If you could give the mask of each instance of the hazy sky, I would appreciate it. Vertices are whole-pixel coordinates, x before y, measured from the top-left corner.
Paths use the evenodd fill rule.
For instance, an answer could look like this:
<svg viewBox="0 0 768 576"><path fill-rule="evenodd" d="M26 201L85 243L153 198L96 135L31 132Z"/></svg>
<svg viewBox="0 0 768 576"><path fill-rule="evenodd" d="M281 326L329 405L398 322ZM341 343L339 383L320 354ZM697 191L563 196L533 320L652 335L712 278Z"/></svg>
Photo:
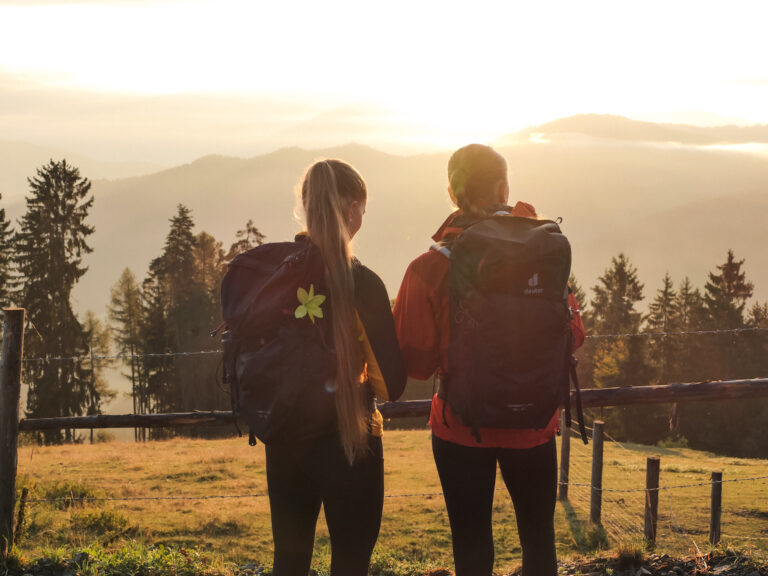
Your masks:
<svg viewBox="0 0 768 576"><path fill-rule="evenodd" d="M647 120L699 123L768 123L768 36L764 31L768 8L766 2L643 1L496 1L285 1L221 0L54 2L0 0L0 138L68 148L108 160L143 160L164 163L187 161L207 152L248 155L291 144L309 146L339 144L351 139L396 151L452 147L470 140L488 141L523 127L580 112L611 113Z"/></svg>

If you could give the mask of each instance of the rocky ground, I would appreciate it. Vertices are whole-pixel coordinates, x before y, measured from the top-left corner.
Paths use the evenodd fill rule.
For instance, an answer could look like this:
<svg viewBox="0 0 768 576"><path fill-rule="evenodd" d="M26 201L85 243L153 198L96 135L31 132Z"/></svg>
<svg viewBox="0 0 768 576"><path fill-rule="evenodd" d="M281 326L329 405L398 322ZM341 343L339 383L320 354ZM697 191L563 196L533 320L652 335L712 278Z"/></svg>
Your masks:
<svg viewBox="0 0 768 576"><path fill-rule="evenodd" d="M662 555L623 554L612 558L597 558L563 565L559 573L568 576L685 576L768 576L768 564L750 559L736 551L729 549L721 553L713 553L683 558L678 558Z"/></svg>
<svg viewBox="0 0 768 576"><path fill-rule="evenodd" d="M564 563L558 568L561 576L768 576L768 563L747 556L730 548L724 551L683 558L655 554L625 553L618 556L586 559ZM49 559L42 559L25 566L6 567L5 572L0 568L0 573L9 576L78 576L88 575L109 576L124 576L128 573L146 576L160 576L165 571L156 569L123 570L116 567L114 571L109 569L103 570L83 569L88 563L88 554L82 553L73 559L56 561ZM232 576L258 576L269 572L252 564L232 571ZM211 571L199 571L193 570L169 570L168 574L172 573L176 576L190 576L194 574L211 574ZM425 576L454 576L451 571L443 569L429 571ZM517 570L506 576L520 576L521 572Z"/></svg>

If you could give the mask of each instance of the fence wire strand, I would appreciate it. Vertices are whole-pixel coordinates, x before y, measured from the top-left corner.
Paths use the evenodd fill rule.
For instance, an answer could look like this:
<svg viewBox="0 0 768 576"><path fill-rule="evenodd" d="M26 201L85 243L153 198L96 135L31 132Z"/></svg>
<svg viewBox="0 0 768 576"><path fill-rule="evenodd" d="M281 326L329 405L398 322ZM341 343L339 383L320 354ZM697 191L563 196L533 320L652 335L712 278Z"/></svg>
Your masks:
<svg viewBox="0 0 768 576"><path fill-rule="evenodd" d="M223 350L210 350L187 352L172 352L137 354L91 355L72 356L66 357L60 356L22 358L24 363L33 363L59 361L84 361L97 360L101 361L124 360L135 360L159 358L189 357L221 354ZM641 338L656 338L674 336L721 335L733 335L745 333L755 333L768 332L768 328L754 327L723 329L688 331L649 332L586 335L586 340Z"/></svg>

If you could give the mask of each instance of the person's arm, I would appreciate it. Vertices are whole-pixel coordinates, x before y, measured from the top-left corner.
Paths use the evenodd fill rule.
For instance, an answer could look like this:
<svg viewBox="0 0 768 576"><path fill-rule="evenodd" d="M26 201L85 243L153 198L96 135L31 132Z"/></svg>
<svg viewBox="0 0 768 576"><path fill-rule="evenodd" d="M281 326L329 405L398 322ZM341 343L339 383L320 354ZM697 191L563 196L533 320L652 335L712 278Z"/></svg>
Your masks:
<svg viewBox="0 0 768 576"><path fill-rule="evenodd" d="M356 304L361 331L361 343L367 365L367 375L374 392L384 400L395 400L401 396L405 388L407 377L396 334L388 295L385 286L379 277L369 269L361 265L356 271L355 284Z"/></svg>
<svg viewBox="0 0 768 576"><path fill-rule="evenodd" d="M428 281L430 267L426 265L426 259L431 257L429 253L415 260L408 268L403 279L393 311L397 335L408 375L416 379L425 380L431 377L440 366L439 307L436 302L436 289L443 279L432 278L432 283Z"/></svg>
<svg viewBox="0 0 768 576"><path fill-rule="evenodd" d="M572 312L571 327L573 338L572 342L574 351L582 345L586 337L585 329L582 321L578 302L572 292L569 292L568 298L569 306Z"/></svg>

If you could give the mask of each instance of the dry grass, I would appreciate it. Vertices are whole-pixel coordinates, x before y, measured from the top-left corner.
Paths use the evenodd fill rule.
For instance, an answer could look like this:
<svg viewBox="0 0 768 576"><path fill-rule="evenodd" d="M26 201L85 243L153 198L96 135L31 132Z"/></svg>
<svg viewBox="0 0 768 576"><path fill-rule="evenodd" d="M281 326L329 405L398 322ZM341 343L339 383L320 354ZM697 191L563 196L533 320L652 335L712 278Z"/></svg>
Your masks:
<svg viewBox="0 0 768 576"><path fill-rule="evenodd" d="M239 564L250 562L265 566L271 564L271 534L262 445L251 449L242 438L219 440L178 439L144 444L120 443L50 447L22 447L19 454L18 485L30 487L30 499L76 496L128 498L200 497L254 495L243 499L167 500L141 500L86 503L30 503L18 543L21 554L36 557L61 546L75 548L96 544L114 548L132 540L145 544L204 549ZM452 566L449 528L427 431L388 431L385 437L386 497L380 538L374 558L382 566L404 561L416 570ZM650 455L661 455L661 487L708 482L711 470L723 470L725 480L768 475L768 461L715 457L686 449L656 448L606 443L604 489L643 489L645 478L645 458ZM562 557L593 552L602 547L632 546L642 542L644 492L606 492L603 507L604 531L587 523L589 488L571 485L569 502L557 504L557 547ZM687 554L694 545L707 549L710 487L706 486L661 491L658 550ZM723 541L739 546L753 546L761 553L768 553L768 480L724 484ZM497 491L494 520L498 572L510 571L521 560L511 501L504 490ZM571 482L588 484L592 448L573 440ZM316 569L328 568L329 541L325 524L321 518L316 537Z"/></svg>

